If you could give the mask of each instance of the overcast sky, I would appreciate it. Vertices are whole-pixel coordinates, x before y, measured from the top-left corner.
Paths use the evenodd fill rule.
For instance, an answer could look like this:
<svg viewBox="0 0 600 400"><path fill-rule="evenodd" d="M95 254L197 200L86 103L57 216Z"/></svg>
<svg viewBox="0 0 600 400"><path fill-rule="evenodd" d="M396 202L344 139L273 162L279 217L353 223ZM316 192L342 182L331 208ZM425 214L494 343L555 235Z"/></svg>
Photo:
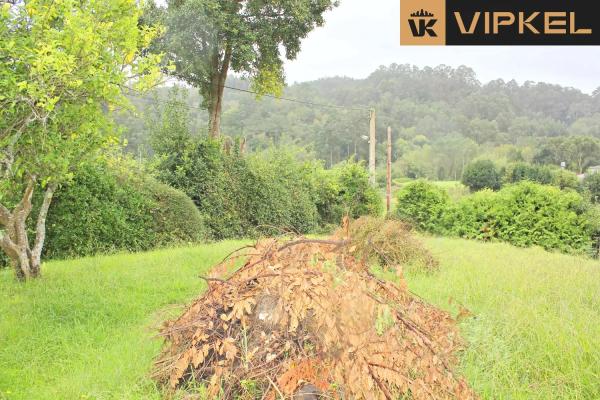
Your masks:
<svg viewBox="0 0 600 400"><path fill-rule="evenodd" d="M332 76L345 76L363 79L381 65L410 63L419 66L435 66L441 64L453 66L465 65L474 69L480 81L485 82L499 78L507 80L514 79L521 83L527 80L542 81L575 87L589 93L600 86L600 47L573 46L569 47L543 46L432 47L399 46L399 0L341 0L341 6L326 14L326 25L314 31L304 40L301 52L296 60L285 64L288 84Z"/></svg>

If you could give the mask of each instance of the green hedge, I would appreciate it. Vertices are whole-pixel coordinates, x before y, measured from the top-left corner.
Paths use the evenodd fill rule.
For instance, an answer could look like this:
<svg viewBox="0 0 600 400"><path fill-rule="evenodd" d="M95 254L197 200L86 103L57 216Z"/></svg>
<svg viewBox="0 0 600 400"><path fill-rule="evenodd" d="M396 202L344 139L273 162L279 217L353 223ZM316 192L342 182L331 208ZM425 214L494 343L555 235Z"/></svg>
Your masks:
<svg viewBox="0 0 600 400"><path fill-rule="evenodd" d="M553 180L553 172L549 166L533 165L521 162L513 164L507 166L503 178L503 182L506 184L517 183L526 180L546 185L552 184Z"/></svg>
<svg viewBox="0 0 600 400"><path fill-rule="evenodd" d="M507 187L499 193L497 204L494 210L495 228L497 238L519 246L529 246L536 245L549 249L555 249L569 253L580 253L587 252L591 246L593 228L587 212L589 208L587 203L578 193L571 191L562 191L558 188L527 182Z"/></svg>
<svg viewBox="0 0 600 400"><path fill-rule="evenodd" d="M497 193L489 189L485 189L465 197L453 204L448 204L443 213L438 230L443 233L470 239L489 240L495 237L495 208L497 204L498 197Z"/></svg>
<svg viewBox="0 0 600 400"><path fill-rule="evenodd" d="M440 222L443 214L447 207L450 200L448 194L442 189L424 180L420 180L406 184L398 193L396 215L401 219L412 224L418 229L433 232L440 232L441 227Z"/></svg>
<svg viewBox="0 0 600 400"><path fill-rule="evenodd" d="M455 203L448 202L447 198L440 193L440 189L426 182L417 182L408 185L399 192L398 199L397 212L399 216L413 223L421 229L430 232L473 239L488 240L501 240L517 246L540 246L548 250L558 250L562 252L580 254L589 253L592 246L593 238L598 232L599 221L598 214L586 198L572 190L561 190L557 187L542 185L527 181L507 186L498 192L486 190L465 197Z"/></svg>
<svg viewBox="0 0 600 400"><path fill-rule="evenodd" d="M159 177L162 181L185 192L194 202L204 216L212 238L218 240L230 238L263 236L286 232L307 233L314 232L329 224L338 224L345 213L355 217L368 214L377 215L382 207L381 200L376 190L369 185L367 172L363 164L348 161L330 170L325 170L319 161L298 161L296 154L286 151L273 149L265 152L246 156L236 151L237 145L231 146L229 152L223 150L223 142L206 138L190 139L186 147L172 150L184 152L176 157L171 154L158 155L157 169Z"/></svg>
<svg viewBox="0 0 600 400"><path fill-rule="evenodd" d="M156 247L200 241L205 237L205 228L200 214L190 199L183 193L158 182L147 176L126 172L119 172L113 167L103 164L85 167L78 171L73 182L58 191L49 211L47 223L47 237L44 254L48 258L59 258L74 257L127 250L132 251L148 250Z"/></svg>

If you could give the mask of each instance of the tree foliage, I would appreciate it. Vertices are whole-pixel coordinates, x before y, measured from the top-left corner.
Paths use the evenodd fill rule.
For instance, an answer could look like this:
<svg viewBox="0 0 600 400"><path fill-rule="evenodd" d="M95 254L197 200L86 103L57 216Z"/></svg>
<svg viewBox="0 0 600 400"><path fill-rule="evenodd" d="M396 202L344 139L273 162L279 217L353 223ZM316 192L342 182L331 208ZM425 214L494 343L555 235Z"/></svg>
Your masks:
<svg viewBox="0 0 600 400"><path fill-rule="evenodd" d="M589 175L584 179L583 184L584 188L590 193L591 199L594 203L600 203L600 174L595 173Z"/></svg>
<svg viewBox="0 0 600 400"><path fill-rule="evenodd" d="M108 111L129 104L122 89L131 82L140 90L147 88L158 76L158 56L141 52L158 33L159 29L137 24L142 11L133 0L82 1L68 0L26 0L22 2L4 3L0 9L0 170L3 178L0 184L0 246L11 258L19 279L39 275L40 260L45 237L45 221L54 192L59 185L70 180L77 166L87 158L96 156L97 150L116 142ZM27 222L32 210L32 197L39 188L46 192L36 219L35 238L30 242L27 232Z"/></svg>
<svg viewBox="0 0 600 400"><path fill-rule="evenodd" d="M332 166L354 155L357 160L368 160L368 143L360 138L369 132L368 113L357 108L366 106L377 110L378 166L385 173L386 148L384 142L387 126L392 126L394 141L394 177L426 178L433 180L460 180L465 166L475 159L491 159L500 167L513 162L531 162L535 160L558 167L564 160L569 170L580 173L576 153L564 152L559 156L544 157L548 144L571 137L586 136L600 139L600 92L590 96L575 89L544 83L504 81L499 80L481 84L472 69L443 66L419 68L408 65L392 65L379 68L364 80L339 77L295 84L285 88L283 96L317 103L341 105L352 109L338 109L264 98L260 102L248 93L226 90L223 99L222 130L224 134L247 136L249 150L265 149L272 145L299 145L313 151L317 157ZM148 143L142 123L126 120L131 129L130 149ZM193 131L202 130L208 119L208 113L194 111ZM245 90L251 90L250 82L230 76L226 85ZM187 104L196 108L202 101L198 93L192 93ZM583 158L583 169L600 162L592 157ZM138 101L140 111L153 111L146 102ZM169 97L166 88L157 95L163 100Z"/></svg>
<svg viewBox="0 0 600 400"><path fill-rule="evenodd" d="M541 164L550 164L559 165L564 161L570 169L580 174L585 172L587 168L600 163L600 139L589 136L571 136L567 137L554 138L543 143L534 161Z"/></svg>
<svg viewBox="0 0 600 400"><path fill-rule="evenodd" d="M162 109L156 110L155 117L150 126L156 173L160 180L187 193L206 217L206 223L213 238L217 239L275 234L285 231L308 233L332 224L338 225L345 214L354 218L364 215L377 215L381 211L382 203L377 190L370 186L365 165L350 160L337 166L331 170L324 170L322 163L293 149L282 149L273 146L250 155L242 154L240 140L227 137L214 139L192 133L190 123L191 116L186 106L186 93L174 87L167 103Z"/></svg>
<svg viewBox="0 0 600 400"><path fill-rule="evenodd" d="M476 191L486 189L498 190L501 186L501 175L494 163L490 160L479 160L470 164L466 167L462 177L462 182L465 186L469 187L471 191Z"/></svg>
<svg viewBox="0 0 600 400"><path fill-rule="evenodd" d="M161 20L168 28L167 33L157 45L161 49L166 50L175 68L171 72L174 76L199 89L205 107L209 112L209 132L216 138L220 132L223 91L229 70L240 73L252 80L252 88L259 93L280 94L284 80L283 59L295 59L299 52L301 40L314 28L324 23L323 13L337 5L335 0L245 0L241 1L221 0L168 0L166 9L154 6L148 14L148 18Z"/></svg>

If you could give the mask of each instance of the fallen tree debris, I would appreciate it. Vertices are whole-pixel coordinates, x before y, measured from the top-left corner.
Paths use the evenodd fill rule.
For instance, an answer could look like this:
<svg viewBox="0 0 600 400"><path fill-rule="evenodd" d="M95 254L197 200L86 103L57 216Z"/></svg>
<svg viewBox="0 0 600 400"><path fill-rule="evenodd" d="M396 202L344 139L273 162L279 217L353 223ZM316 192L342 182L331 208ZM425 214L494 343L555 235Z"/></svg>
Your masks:
<svg viewBox="0 0 600 400"><path fill-rule="evenodd" d="M477 397L463 379L454 374L455 354L461 343L455 323L448 314L429 305L409 293L404 283L396 284L381 280L372 275L364 258L354 256L357 248L347 224L332 240L297 239L293 240L263 240L248 250L245 264L228 276L206 278L209 290L196 300L178 319L167 322L161 330L167 344L156 364L155 377L159 382L174 389L195 381L207 386L210 399L361 399L473 399ZM215 268L223 275L226 261Z"/></svg>

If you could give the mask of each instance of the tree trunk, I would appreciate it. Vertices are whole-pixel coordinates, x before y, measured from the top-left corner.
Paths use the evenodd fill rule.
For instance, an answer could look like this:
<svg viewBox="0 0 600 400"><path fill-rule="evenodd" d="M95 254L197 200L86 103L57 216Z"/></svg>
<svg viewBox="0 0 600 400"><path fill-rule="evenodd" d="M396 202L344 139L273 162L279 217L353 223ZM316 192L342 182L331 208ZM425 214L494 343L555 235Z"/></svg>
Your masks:
<svg viewBox="0 0 600 400"><path fill-rule="evenodd" d="M213 56L213 70L211 76L211 87L209 105L209 134L211 138L218 138L220 135L220 131L222 108L222 104L224 89L230 65L232 53L232 48L228 45L226 45L225 52L221 61L221 56L217 50Z"/></svg>
<svg viewBox="0 0 600 400"><path fill-rule="evenodd" d="M0 227L4 228L0 233L0 247L8 256L15 271L15 275L17 279L22 281L33 278L39 277L41 273L41 256L45 239L46 231L45 225L48 211L56 186L57 185L51 184L46 188L43 201L39 212L36 224L36 234L33 247L31 247L27 233L27 221L32 209L32 198L36 182L35 176L29 179L29 180L21 201L17 205L11 212L4 206L0 203Z"/></svg>

